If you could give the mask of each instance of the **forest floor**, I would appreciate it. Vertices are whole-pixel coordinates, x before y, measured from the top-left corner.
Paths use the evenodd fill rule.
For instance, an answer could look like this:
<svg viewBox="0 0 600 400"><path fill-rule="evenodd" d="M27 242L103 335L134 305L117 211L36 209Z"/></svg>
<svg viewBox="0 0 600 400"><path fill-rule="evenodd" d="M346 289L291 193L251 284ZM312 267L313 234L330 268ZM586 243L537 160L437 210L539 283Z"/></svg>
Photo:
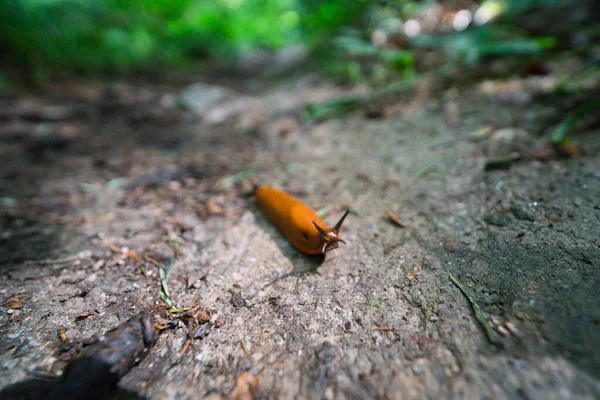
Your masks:
<svg viewBox="0 0 600 400"><path fill-rule="evenodd" d="M345 92L313 75L269 83L251 80L209 87L168 84L72 82L1 99L0 160L0 302L0 386L5 396L33 392L36 382L59 373L90 338L100 335L143 310L151 314L162 331L146 357L120 381L120 397L150 396L154 399L239 398L396 398L535 399L600 398L600 138L596 129L575 136L579 147L564 158L539 145L539 126L557 110L540 100L551 77L514 78L441 88L428 81L373 108L317 123L299 118L304 103L317 103ZM341 230L345 245L321 258L301 255L263 216L253 200L251 179L291 192L315 210L328 209L324 219L333 225L347 206L353 209ZM161 296L163 282L175 307L200 306L201 315L192 326L177 321ZM490 341L467 299L450 280L452 274L484 312ZM404 227L394 224L385 212L396 214Z"/></svg>

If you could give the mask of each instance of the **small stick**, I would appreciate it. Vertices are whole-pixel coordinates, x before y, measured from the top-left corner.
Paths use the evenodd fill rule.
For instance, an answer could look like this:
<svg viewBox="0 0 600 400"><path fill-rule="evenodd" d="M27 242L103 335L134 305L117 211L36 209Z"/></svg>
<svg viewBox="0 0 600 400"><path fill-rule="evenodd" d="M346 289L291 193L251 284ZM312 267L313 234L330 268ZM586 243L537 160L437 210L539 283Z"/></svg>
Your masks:
<svg viewBox="0 0 600 400"><path fill-rule="evenodd" d="M191 302L188 307L191 309L194 308L199 297L199 296L200 295L196 294Z"/></svg>
<svg viewBox="0 0 600 400"><path fill-rule="evenodd" d="M406 228L406 226L399 218L399 217L388 209L386 209L386 214L389 220L398 226L402 228Z"/></svg>
<svg viewBox="0 0 600 400"><path fill-rule="evenodd" d="M147 261L155 265L155 266L162 267L162 265L155 259L145 254L144 259Z"/></svg>
<svg viewBox="0 0 600 400"><path fill-rule="evenodd" d="M245 356L248 357L249 357L249 354L246 346L243 340L240 340L240 345L242 349Z"/></svg>
<svg viewBox="0 0 600 400"><path fill-rule="evenodd" d="M190 346L192 340L189 338L188 337L180 353L181 356L185 355L187 352Z"/></svg>
<svg viewBox="0 0 600 400"><path fill-rule="evenodd" d="M139 305L144 298L146 294L147 293L143 292L140 297L136 300L135 304L136 306Z"/></svg>
<svg viewBox="0 0 600 400"><path fill-rule="evenodd" d="M482 327L484 331L489 342L499 347L503 347L503 343L501 339L493 332L487 323L485 316L475 301L471 296L465 289L458 281L457 279L450 274L449 277L453 284L457 286L462 293L469 301L473 309L475 317Z"/></svg>
<svg viewBox="0 0 600 400"><path fill-rule="evenodd" d="M23 263L26 264L38 264L43 265L60 264L64 264L69 263L78 259L78 254L72 256L64 258L58 259L33 260L27 260Z"/></svg>
<svg viewBox="0 0 600 400"><path fill-rule="evenodd" d="M388 332L394 332L399 330L399 328L385 327L375 327L374 329L375 331Z"/></svg>

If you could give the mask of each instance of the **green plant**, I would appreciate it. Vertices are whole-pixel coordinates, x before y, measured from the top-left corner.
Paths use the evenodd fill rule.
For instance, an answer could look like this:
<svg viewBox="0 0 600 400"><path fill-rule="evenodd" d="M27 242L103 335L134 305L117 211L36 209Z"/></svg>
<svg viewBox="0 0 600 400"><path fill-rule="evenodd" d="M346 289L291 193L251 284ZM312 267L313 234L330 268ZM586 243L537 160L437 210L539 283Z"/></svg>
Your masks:
<svg viewBox="0 0 600 400"><path fill-rule="evenodd" d="M82 73L126 72L148 67L182 66L199 59L231 59L243 52L257 48L278 48L298 40L298 15L294 8L295 0L171 0L167 2L155 0L139 0L134 2L115 0L16 0L9 2L0 2L0 48L4 65L25 66L29 74L45 74L54 70Z"/></svg>

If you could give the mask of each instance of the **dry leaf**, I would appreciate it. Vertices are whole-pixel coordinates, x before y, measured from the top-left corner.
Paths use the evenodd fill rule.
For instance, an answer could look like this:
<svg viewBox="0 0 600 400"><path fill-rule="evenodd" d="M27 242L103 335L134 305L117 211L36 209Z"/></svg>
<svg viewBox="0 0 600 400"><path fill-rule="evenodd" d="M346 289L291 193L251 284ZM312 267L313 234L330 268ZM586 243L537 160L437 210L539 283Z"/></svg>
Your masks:
<svg viewBox="0 0 600 400"><path fill-rule="evenodd" d="M21 294L17 295L15 295L3 301L0 305L0 307L6 308L9 309L18 309L22 307L25 299L25 296Z"/></svg>
<svg viewBox="0 0 600 400"><path fill-rule="evenodd" d="M203 324L207 322L211 319L212 315L212 312L203 304L199 304L201 305L198 305L192 309L192 315L197 319L198 323Z"/></svg>
<svg viewBox="0 0 600 400"><path fill-rule="evenodd" d="M557 148L561 155L568 157L580 156L581 152L580 148L575 144L571 142L567 142L565 141L557 145Z"/></svg>
<svg viewBox="0 0 600 400"><path fill-rule="evenodd" d="M119 247L114 245L110 245L109 247L111 251L115 253L124 255L129 258L133 258L136 262L141 262L141 260L137 253L133 250L131 250L126 247Z"/></svg>
<svg viewBox="0 0 600 400"><path fill-rule="evenodd" d="M134 250L129 250L125 255L130 258L132 258L136 261L139 262L141 262L141 260L140 258Z"/></svg>
<svg viewBox="0 0 600 400"><path fill-rule="evenodd" d="M398 226L402 228L404 228L406 227L404 223L393 213L389 210L386 210L386 212L388 219Z"/></svg>
<svg viewBox="0 0 600 400"><path fill-rule="evenodd" d="M223 213L223 211L222 207L213 200L209 200L206 204L206 208L210 214L218 215Z"/></svg>
<svg viewBox="0 0 600 400"><path fill-rule="evenodd" d="M419 265L417 265L408 273L407 278L410 282L411 281L420 275L422 267Z"/></svg>
<svg viewBox="0 0 600 400"><path fill-rule="evenodd" d="M260 383L260 377L252 375L246 372L239 374L236 380L236 385L232 392L230 393L229 398L231 400L250 400L254 399L258 391Z"/></svg>
<svg viewBox="0 0 600 400"><path fill-rule="evenodd" d="M144 257L145 260L151 263L160 268L161 267L163 267L163 265L157 260L150 256L146 254Z"/></svg>

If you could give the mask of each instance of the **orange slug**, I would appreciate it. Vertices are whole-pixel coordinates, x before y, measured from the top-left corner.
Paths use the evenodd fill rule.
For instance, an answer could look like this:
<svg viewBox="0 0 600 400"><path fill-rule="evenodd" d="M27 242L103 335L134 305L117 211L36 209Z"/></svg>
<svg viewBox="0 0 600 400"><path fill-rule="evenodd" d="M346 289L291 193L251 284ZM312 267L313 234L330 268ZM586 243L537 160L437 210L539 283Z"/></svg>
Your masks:
<svg viewBox="0 0 600 400"><path fill-rule="evenodd" d="M308 254L323 254L327 251L338 248L338 242L347 243L339 237L340 228L349 212L348 209L333 228L329 228L317 214L299 200L288 194L271 187L261 186L255 190L256 202L267 218L283 232L291 244L299 250Z"/></svg>

